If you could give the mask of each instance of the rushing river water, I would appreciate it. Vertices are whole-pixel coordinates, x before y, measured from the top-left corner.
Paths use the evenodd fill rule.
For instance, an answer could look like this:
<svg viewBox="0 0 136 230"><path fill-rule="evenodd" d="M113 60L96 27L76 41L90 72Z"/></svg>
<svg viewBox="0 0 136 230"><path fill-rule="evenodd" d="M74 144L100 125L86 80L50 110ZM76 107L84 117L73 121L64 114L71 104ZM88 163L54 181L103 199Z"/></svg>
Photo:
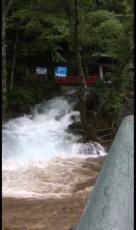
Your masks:
<svg viewBox="0 0 136 230"><path fill-rule="evenodd" d="M32 113L32 114L9 120L3 127L3 141L2 145L3 159L3 171L2 188L4 197L20 197L26 198L31 197L40 198L69 196L76 188L77 184L86 182L90 176L84 164L87 159L96 158L107 155L104 149L99 143L88 143L84 144L80 142L81 137L72 133L68 132L68 128L75 120L79 120L79 112L73 110L74 103L69 102L65 97L58 97L36 106Z"/></svg>

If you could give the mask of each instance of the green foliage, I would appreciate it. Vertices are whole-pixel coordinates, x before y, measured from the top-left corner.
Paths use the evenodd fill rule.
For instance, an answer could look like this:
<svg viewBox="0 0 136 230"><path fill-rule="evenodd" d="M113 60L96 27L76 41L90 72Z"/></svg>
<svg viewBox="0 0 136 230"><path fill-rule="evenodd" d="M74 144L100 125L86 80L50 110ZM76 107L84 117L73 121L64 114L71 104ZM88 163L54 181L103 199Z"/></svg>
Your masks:
<svg viewBox="0 0 136 230"><path fill-rule="evenodd" d="M122 108L122 99L120 95L116 92L112 90L107 90L100 95L100 104L101 112L101 116L104 117L106 116L109 120L114 120L114 121L118 119L118 118L121 114L123 106Z"/></svg>
<svg viewBox="0 0 136 230"><path fill-rule="evenodd" d="M133 1L129 0L102 0L78 0L79 24L79 35L78 33L81 55L86 67L90 63L93 56L102 54L109 55L118 59L120 64L118 70L113 71L112 75L110 76L112 80L112 86L107 86L101 82L91 89L91 93L92 93L99 97L99 106L98 110L101 116L107 116L112 119L117 117L120 113L121 110L122 96L129 84L130 77L128 72L129 66L133 59L133 51L134 47L133 34ZM10 71L12 63L14 45L17 31L19 31L19 41L17 45L17 60L15 81L24 75L23 70L24 69L29 66L29 61L31 64L35 60L41 60L48 59L52 62L67 62L65 47L74 53L74 27L75 23L74 6L74 0L49 0L38 0L40 1L33 0L19 1L13 0L13 4L7 17L7 48L8 76L10 76ZM36 102L41 99L40 89L36 94L37 91L29 88L18 88L14 87L14 90L10 96L10 103L20 104L26 103L31 104L38 103ZM74 62L74 56L71 56L71 63Z"/></svg>
<svg viewBox="0 0 136 230"><path fill-rule="evenodd" d="M120 116L122 112L123 106L123 98L126 93L127 93L127 89L128 83L127 78L125 82L123 78L122 77L122 82L116 75L112 76L112 83L108 84L102 81L97 82L94 86L90 88L89 93L90 95L94 95L98 99L97 108L97 112L96 110L99 119L103 119L103 118L107 117L107 120L112 121L117 121Z"/></svg>
<svg viewBox="0 0 136 230"><path fill-rule="evenodd" d="M29 58L45 55L45 56L50 54L55 59L63 60L60 50L61 48L60 43L67 41L69 34L69 28L67 24L67 20L63 17L59 15L57 11L56 1L51 1L50 3L46 3L46 1L40 1L37 5L37 1L31 0L28 4L28 1L22 8L22 1L20 1L20 5L18 4L13 5L13 9L7 19L8 25L8 48L12 47L14 43L14 34L16 34L16 31L19 30L19 41L17 53L17 58L22 62L26 57ZM49 12L46 11L46 8L48 8ZM52 9L52 12L49 11ZM8 54L11 56L11 53Z"/></svg>
<svg viewBox="0 0 136 230"><path fill-rule="evenodd" d="M51 98L53 96L57 96L55 95L60 94L60 88L56 86L51 83L47 85L43 79L40 81L37 80L39 79L32 79L34 78L27 79L25 82L21 77L19 80L19 83L15 85L14 90L9 93L8 98L9 103L9 107L12 108L12 106L16 108L25 107L30 108L30 106L35 106L35 104L36 104L43 101L43 100L47 100Z"/></svg>
<svg viewBox="0 0 136 230"><path fill-rule="evenodd" d="M74 1L65 1L53 0L49 1L45 0L36 1L32 0L23 2L22 0L20 2L13 0L13 5L7 20L8 28L8 47L12 49L14 42L14 35L18 29L20 36L18 47L18 57L21 61L27 57L37 57L49 55L51 56L53 61L64 61L64 58L62 54L62 44L66 43L70 47L68 48L74 47L73 42L73 30L75 21L74 14ZM124 62L125 57L127 56L126 51L132 53L133 47L132 16L132 2L124 0L118 1L104 1L84 0L79 2L79 32L80 44L83 58L87 64L91 57L96 54L108 54L118 58ZM130 14L130 16L126 15Z"/></svg>
<svg viewBox="0 0 136 230"><path fill-rule="evenodd" d="M36 101L36 97L35 92L31 91L33 90L23 88L19 88L15 90L10 94L9 99L9 105L18 105L16 106L25 105L34 105Z"/></svg>

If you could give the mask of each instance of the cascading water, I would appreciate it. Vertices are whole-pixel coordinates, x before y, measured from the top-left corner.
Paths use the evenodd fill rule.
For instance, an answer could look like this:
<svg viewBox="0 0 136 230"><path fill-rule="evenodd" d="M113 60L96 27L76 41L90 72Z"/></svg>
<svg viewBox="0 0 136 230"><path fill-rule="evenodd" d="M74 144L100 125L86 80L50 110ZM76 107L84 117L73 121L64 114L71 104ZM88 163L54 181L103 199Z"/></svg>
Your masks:
<svg viewBox="0 0 136 230"><path fill-rule="evenodd" d="M73 103L69 103L68 100L63 97L58 97L40 105L37 105L31 115L27 115L8 121L3 127L3 141L2 145L3 159L3 179L2 184L4 197L35 197L42 198L48 196L56 196L69 195L74 191L74 187L77 182L78 181L82 182L87 179L87 175L84 172L82 175L79 173L86 158L97 157L107 155L104 149L99 143L90 143L84 144L79 142L80 137L72 134L67 131L69 125L73 123L73 120L79 120L79 112L73 110Z"/></svg>

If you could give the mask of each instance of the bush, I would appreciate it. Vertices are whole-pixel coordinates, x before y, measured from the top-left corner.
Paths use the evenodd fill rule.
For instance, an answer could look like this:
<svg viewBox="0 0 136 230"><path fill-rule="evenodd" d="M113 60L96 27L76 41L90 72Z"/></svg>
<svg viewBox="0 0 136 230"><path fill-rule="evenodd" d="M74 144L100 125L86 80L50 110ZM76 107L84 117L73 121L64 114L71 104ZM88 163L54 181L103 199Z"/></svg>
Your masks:
<svg viewBox="0 0 136 230"><path fill-rule="evenodd" d="M96 83L94 87L91 87L90 91L90 95L91 94L95 95L96 98L98 98L98 102L96 107L97 109L97 111L96 111L99 117L99 118L103 118L107 117L108 120L115 120L119 118L117 117L121 114L123 106L122 101L122 96L121 92L119 93L116 89L113 84L109 85L104 83L103 81L100 81Z"/></svg>
<svg viewBox="0 0 136 230"><path fill-rule="evenodd" d="M17 88L19 89L14 90L9 96L9 105L31 105L35 104L36 100L36 93L31 89Z"/></svg>

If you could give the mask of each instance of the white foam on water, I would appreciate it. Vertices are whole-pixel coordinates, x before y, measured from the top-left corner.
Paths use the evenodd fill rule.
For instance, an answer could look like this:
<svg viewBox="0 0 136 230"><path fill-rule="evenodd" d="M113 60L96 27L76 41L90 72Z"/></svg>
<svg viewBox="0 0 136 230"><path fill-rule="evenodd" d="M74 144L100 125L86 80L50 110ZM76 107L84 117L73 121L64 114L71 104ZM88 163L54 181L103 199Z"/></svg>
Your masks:
<svg viewBox="0 0 136 230"><path fill-rule="evenodd" d="M3 126L2 145L2 155L3 179L2 184L3 196L14 197L44 197L55 196L59 197L63 194L64 195L72 193L73 187L77 180L84 180L76 170L82 166L84 159L91 157L97 157L107 155L104 149L99 143L92 143L84 144L79 142L80 137L72 134L67 131L68 126L73 123L73 120L79 120L79 112L73 110L73 104L70 103L62 97L58 97L40 105L37 105L31 115L26 115L9 121Z"/></svg>

